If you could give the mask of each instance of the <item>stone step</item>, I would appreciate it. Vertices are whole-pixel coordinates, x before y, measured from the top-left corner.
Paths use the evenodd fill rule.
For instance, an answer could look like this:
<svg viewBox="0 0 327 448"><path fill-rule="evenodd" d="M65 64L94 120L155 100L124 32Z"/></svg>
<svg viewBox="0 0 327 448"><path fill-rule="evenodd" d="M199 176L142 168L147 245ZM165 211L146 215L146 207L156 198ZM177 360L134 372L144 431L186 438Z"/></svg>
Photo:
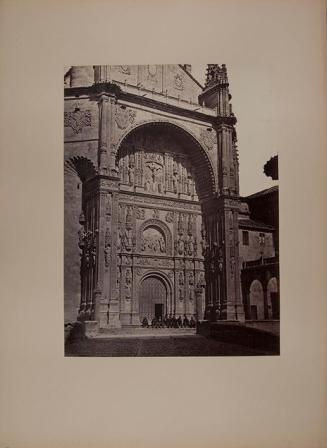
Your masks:
<svg viewBox="0 0 327 448"><path fill-rule="evenodd" d="M115 338L129 337L127 338L136 337L150 338L161 337L173 337L191 335L196 335L196 329L194 328L146 328L136 327L132 328L130 327L126 327L121 329L103 329L95 336L91 339L102 338L110 338L117 337Z"/></svg>

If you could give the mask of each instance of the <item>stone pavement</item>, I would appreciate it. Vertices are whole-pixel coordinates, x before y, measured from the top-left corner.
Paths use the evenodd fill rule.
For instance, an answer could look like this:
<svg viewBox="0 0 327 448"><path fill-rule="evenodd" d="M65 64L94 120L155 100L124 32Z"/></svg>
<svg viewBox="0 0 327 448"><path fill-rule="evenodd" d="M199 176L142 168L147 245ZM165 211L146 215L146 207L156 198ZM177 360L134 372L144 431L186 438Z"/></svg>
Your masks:
<svg viewBox="0 0 327 448"><path fill-rule="evenodd" d="M270 350L256 349L240 345L219 341L199 335L168 335L162 336L158 334L156 337L151 336L137 337L130 336L90 339L83 339L72 341L65 344L65 356L112 357L151 357L158 356L162 357L175 356L245 356L268 355L276 355L279 353Z"/></svg>

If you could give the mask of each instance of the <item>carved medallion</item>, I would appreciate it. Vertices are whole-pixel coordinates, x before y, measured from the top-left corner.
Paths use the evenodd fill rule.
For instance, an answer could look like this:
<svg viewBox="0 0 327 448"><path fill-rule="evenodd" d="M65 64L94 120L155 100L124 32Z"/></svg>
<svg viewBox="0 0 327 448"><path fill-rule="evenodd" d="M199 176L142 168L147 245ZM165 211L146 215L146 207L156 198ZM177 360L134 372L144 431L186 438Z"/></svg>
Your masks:
<svg viewBox="0 0 327 448"><path fill-rule="evenodd" d="M82 111L78 108L76 108L75 111L71 112L65 112L64 115L64 126L67 127L71 127L74 133L77 134L81 132L85 126L91 126L91 112L90 110L86 110Z"/></svg>
<svg viewBox="0 0 327 448"><path fill-rule="evenodd" d="M175 88L179 90L183 90L184 86L184 79L182 75L180 74L176 74L174 78L174 82Z"/></svg>
<svg viewBox="0 0 327 448"><path fill-rule="evenodd" d="M119 129L125 129L128 125L133 123L135 119L136 113L136 111L125 108L120 106L116 108L115 119L117 125Z"/></svg>

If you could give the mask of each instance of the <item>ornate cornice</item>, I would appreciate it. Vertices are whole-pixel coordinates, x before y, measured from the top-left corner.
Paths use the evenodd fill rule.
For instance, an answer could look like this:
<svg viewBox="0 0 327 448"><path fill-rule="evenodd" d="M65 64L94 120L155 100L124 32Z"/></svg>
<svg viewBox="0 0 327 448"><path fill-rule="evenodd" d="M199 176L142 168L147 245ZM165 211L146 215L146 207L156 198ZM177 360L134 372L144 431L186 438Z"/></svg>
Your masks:
<svg viewBox="0 0 327 448"><path fill-rule="evenodd" d="M64 91L65 97L77 97L82 95L91 97L98 96L103 94L115 96L115 98L155 110L169 113L187 118L189 118L208 123L209 122L213 124L219 124L223 123L232 125L236 124L237 121L235 116L224 117L208 115L199 111L186 109L180 106L169 104L139 95L122 91L120 87L116 84L110 83L100 83L87 87L82 87L66 88Z"/></svg>

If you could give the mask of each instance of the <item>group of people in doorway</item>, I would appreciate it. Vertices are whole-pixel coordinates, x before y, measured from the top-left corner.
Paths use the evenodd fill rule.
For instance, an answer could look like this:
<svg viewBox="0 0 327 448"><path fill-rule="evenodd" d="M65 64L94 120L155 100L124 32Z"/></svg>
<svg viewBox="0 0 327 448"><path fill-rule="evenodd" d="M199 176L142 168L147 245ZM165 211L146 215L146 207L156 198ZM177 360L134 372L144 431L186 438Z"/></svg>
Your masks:
<svg viewBox="0 0 327 448"><path fill-rule="evenodd" d="M178 318L171 315L165 315L164 319L161 316L157 318L157 317L148 320L145 316L142 321L142 328L148 328L150 327L155 328L195 328L196 322L193 316L189 319L185 314L183 319L180 315Z"/></svg>

